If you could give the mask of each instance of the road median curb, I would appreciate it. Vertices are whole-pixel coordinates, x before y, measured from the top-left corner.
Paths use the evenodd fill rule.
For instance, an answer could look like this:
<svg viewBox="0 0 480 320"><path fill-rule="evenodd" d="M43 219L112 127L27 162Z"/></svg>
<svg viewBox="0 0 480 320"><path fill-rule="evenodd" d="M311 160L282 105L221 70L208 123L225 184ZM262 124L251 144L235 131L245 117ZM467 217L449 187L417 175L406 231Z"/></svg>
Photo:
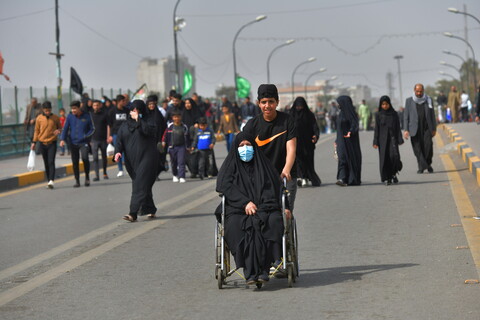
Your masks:
<svg viewBox="0 0 480 320"><path fill-rule="evenodd" d="M480 158L473 151L473 150L465 140L453 129L449 126L444 124L442 126L444 131L452 143L457 142L457 151L460 156L464 162L468 165L470 171L476 179L478 185L480 186Z"/></svg>

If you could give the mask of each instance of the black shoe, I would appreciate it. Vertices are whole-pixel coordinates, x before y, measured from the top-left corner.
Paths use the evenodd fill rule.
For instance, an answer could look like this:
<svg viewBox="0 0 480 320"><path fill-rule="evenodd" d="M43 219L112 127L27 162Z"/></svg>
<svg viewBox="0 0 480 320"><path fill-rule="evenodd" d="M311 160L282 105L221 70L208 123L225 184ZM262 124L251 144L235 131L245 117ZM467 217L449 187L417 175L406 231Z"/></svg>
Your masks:
<svg viewBox="0 0 480 320"><path fill-rule="evenodd" d="M417 172L417 174L423 174L423 171L425 170L420 170L420 168Z"/></svg>
<svg viewBox="0 0 480 320"><path fill-rule="evenodd" d="M393 178L393 182L394 184L398 184L399 182L398 178L395 176Z"/></svg>
<svg viewBox="0 0 480 320"><path fill-rule="evenodd" d="M85 180L85 187L89 187L90 185L90 180L86 179L88 180Z"/></svg>
<svg viewBox="0 0 480 320"><path fill-rule="evenodd" d="M387 180L386 182L385 180L385 185L387 186L392 184L392 181L391 180Z"/></svg>
<svg viewBox="0 0 480 320"><path fill-rule="evenodd" d="M192 174L191 173L190 178L197 178L197 175L196 174Z"/></svg>
<svg viewBox="0 0 480 320"><path fill-rule="evenodd" d="M434 171L432 167L430 165L427 170L428 170L429 173L433 173Z"/></svg>
<svg viewBox="0 0 480 320"><path fill-rule="evenodd" d="M75 181L77 182L72 186L75 188L81 187L80 186L80 185L79 181Z"/></svg>
<svg viewBox="0 0 480 320"><path fill-rule="evenodd" d="M342 181L344 180L337 180L336 184L339 186L342 186L343 187L348 185L344 182Z"/></svg>
<svg viewBox="0 0 480 320"><path fill-rule="evenodd" d="M97 177L99 176L95 177L94 176L93 181L99 181L99 177Z"/></svg>
<svg viewBox="0 0 480 320"><path fill-rule="evenodd" d="M250 278L246 280L246 284L249 285L253 285L257 283L257 282L254 278Z"/></svg>
<svg viewBox="0 0 480 320"><path fill-rule="evenodd" d="M104 180L108 180L109 178L110 177L106 174L104 174L103 177Z"/></svg>
<svg viewBox="0 0 480 320"><path fill-rule="evenodd" d="M258 277L258 281L264 283L269 281L269 278L268 274L263 274Z"/></svg>
<svg viewBox="0 0 480 320"><path fill-rule="evenodd" d="M203 175L199 175L199 179L202 180L204 179Z"/></svg>
<svg viewBox="0 0 480 320"><path fill-rule="evenodd" d="M300 187L302 186L302 180L299 178L297 178L297 186Z"/></svg>

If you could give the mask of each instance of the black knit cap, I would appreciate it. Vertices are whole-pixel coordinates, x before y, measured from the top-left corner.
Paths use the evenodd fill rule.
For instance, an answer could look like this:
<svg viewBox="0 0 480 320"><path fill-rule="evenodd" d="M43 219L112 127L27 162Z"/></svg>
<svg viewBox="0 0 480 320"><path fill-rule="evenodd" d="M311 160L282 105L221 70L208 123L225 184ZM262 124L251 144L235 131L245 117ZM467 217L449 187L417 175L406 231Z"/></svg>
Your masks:
<svg viewBox="0 0 480 320"><path fill-rule="evenodd" d="M257 99L260 100L266 98L273 98L277 100L278 102L279 98L278 91L276 86L273 84L261 84L258 89L257 93L258 95Z"/></svg>

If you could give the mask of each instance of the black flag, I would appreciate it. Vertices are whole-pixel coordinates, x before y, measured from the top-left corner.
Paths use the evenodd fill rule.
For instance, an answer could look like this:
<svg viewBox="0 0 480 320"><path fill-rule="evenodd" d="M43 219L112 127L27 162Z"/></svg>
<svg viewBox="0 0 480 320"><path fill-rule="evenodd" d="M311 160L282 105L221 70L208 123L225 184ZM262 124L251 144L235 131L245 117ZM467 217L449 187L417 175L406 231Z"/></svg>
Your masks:
<svg viewBox="0 0 480 320"><path fill-rule="evenodd" d="M82 95L83 91L83 85L81 80L77 73L73 67L71 67L71 73L70 88L76 93L80 95Z"/></svg>

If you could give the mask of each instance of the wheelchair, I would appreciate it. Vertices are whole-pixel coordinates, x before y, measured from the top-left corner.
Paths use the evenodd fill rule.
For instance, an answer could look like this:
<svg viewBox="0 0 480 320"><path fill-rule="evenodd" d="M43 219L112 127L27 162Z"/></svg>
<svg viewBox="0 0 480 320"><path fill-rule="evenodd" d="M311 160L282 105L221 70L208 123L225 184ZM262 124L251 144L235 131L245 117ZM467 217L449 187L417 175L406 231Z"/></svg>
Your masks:
<svg viewBox="0 0 480 320"><path fill-rule="evenodd" d="M270 277L281 275L285 270L288 281L288 286L292 287L299 275L298 250L298 241L297 236L296 221L292 214L292 219L286 219L285 206L285 200L288 195L286 188L286 180L284 177L284 186L282 194L282 214L284 225L284 232L282 238L282 255L281 264L277 266L273 266L270 271ZM224 237L225 233L225 196L221 195L222 199L221 222L216 221L215 230L215 253L216 259L215 272L215 276L220 290L227 284L227 278L237 272L240 268L232 268L231 260L232 256ZM262 283L257 281L256 285L259 290L262 287Z"/></svg>

